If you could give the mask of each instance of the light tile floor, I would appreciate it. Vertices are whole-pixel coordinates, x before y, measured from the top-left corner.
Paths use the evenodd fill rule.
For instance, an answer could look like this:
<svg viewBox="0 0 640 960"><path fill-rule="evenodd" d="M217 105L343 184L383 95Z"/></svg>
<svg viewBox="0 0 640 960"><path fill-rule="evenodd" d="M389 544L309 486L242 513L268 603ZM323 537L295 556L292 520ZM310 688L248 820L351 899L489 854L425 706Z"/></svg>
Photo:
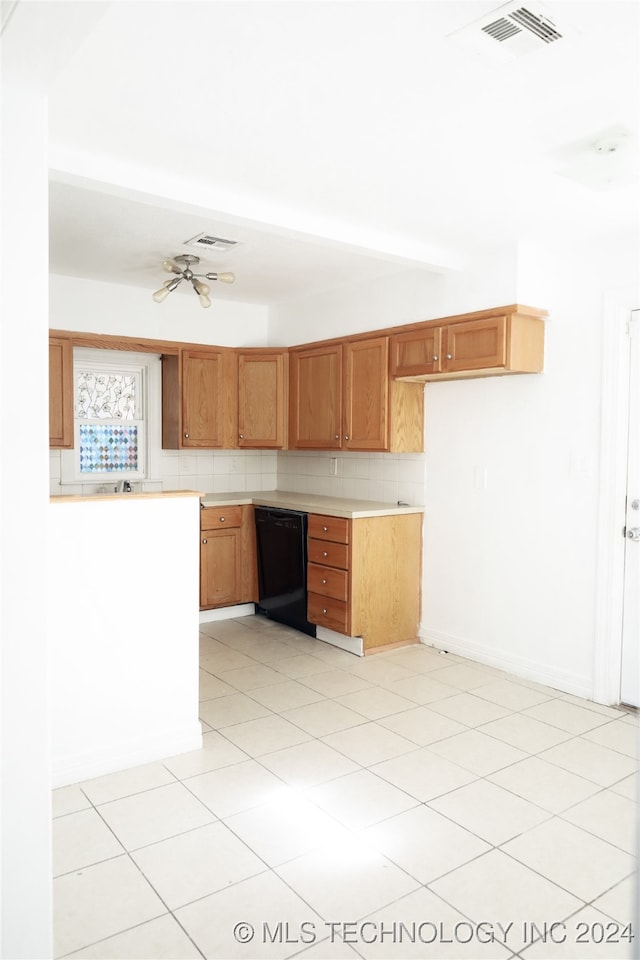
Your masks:
<svg viewBox="0 0 640 960"><path fill-rule="evenodd" d="M637 958L637 924L635 862L638 846L638 724L630 713L593 704L420 645L360 659L260 617L206 624L201 631L201 711L203 749L54 791L55 957L112 958L200 958L437 958L547 958Z"/></svg>

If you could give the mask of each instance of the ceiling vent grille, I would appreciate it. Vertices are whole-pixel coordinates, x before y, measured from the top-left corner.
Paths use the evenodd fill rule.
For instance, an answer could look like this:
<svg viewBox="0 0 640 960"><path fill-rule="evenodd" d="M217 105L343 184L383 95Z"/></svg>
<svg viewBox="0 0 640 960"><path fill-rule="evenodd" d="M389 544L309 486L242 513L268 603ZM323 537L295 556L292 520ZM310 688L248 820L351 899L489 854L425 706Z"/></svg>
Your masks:
<svg viewBox="0 0 640 960"><path fill-rule="evenodd" d="M206 250L213 250L219 252L231 249L237 245L238 241L218 237L205 233L201 233L184 242L183 246L192 247L196 247Z"/></svg>
<svg viewBox="0 0 640 960"><path fill-rule="evenodd" d="M478 53L494 55L501 59L514 59L526 54L543 49L571 34L571 30L561 29L540 3L526 5L513 1L500 6L478 20L450 34L449 38Z"/></svg>

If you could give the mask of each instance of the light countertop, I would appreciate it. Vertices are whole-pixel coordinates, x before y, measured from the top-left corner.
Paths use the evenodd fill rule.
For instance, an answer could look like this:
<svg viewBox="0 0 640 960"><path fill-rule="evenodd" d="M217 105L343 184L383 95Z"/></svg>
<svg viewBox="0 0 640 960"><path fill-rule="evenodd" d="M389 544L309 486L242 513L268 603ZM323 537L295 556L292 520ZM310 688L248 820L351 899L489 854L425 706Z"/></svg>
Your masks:
<svg viewBox="0 0 640 960"><path fill-rule="evenodd" d="M192 491L175 490L173 491L133 491L128 493L120 492L88 494L83 494L53 495L49 497L51 503L85 502L107 500L122 500L135 501L145 499L172 498L183 497L197 497L201 498L204 494L200 491Z"/></svg>
<svg viewBox="0 0 640 960"><path fill-rule="evenodd" d="M352 519L368 517L423 513L424 506L400 505L393 503L326 496L278 490L220 493L206 493L201 498L201 503L206 507L210 507L248 504L294 510Z"/></svg>

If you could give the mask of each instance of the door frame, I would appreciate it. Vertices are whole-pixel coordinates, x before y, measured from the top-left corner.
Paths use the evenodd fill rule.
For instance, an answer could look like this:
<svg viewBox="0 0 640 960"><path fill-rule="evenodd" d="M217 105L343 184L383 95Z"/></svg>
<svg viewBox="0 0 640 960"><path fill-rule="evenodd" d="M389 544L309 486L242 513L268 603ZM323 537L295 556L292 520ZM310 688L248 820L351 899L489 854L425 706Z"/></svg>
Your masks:
<svg viewBox="0 0 640 960"><path fill-rule="evenodd" d="M605 292L603 303L600 456L597 544L593 700L599 703L611 705L620 703L620 684L622 657L625 540L623 534L625 523L625 502L627 482L627 464L629 404L630 341L628 327L632 311L640 306L638 291L631 287Z"/></svg>

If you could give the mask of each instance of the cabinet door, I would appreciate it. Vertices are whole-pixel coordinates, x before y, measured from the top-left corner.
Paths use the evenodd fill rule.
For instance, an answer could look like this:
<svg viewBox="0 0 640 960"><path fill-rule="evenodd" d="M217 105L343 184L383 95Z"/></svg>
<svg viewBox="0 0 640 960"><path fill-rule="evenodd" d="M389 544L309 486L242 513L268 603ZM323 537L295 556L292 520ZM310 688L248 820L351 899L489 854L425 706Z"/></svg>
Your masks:
<svg viewBox="0 0 640 960"><path fill-rule="evenodd" d="M345 407L343 440L345 448L357 450L388 450L388 409L389 393L388 352L389 340L387 336L373 339L349 342L345 346Z"/></svg>
<svg viewBox="0 0 640 960"><path fill-rule="evenodd" d="M290 351L290 420L289 447L293 449L339 449L341 444L342 398L342 346L333 344L314 348Z"/></svg>
<svg viewBox="0 0 640 960"><path fill-rule="evenodd" d="M283 448L286 442L286 355L282 353L252 353L238 354L238 446L252 448Z"/></svg>
<svg viewBox="0 0 640 960"><path fill-rule="evenodd" d="M200 549L200 608L232 605L239 602L239 585L241 581L241 537L239 528L202 531Z"/></svg>
<svg viewBox="0 0 640 960"><path fill-rule="evenodd" d="M236 418L234 414L237 385L235 358L231 351L183 350L181 359L182 367L182 415L181 420L182 428L181 447L217 448L235 446Z"/></svg>
<svg viewBox="0 0 640 960"><path fill-rule="evenodd" d="M507 316L498 316L482 320L478 320L451 325L445 329L444 358L442 369L449 372L504 367L506 363L506 334Z"/></svg>
<svg viewBox="0 0 640 960"><path fill-rule="evenodd" d="M73 448L74 442L73 413L73 353L71 341L52 337L49 341L49 416L50 448Z"/></svg>
<svg viewBox="0 0 640 960"><path fill-rule="evenodd" d="M391 376L416 376L440 371L442 359L442 328L436 326L392 336Z"/></svg>

